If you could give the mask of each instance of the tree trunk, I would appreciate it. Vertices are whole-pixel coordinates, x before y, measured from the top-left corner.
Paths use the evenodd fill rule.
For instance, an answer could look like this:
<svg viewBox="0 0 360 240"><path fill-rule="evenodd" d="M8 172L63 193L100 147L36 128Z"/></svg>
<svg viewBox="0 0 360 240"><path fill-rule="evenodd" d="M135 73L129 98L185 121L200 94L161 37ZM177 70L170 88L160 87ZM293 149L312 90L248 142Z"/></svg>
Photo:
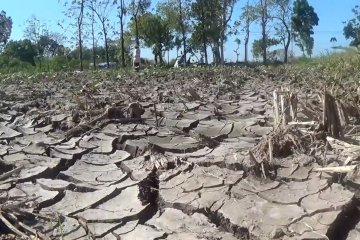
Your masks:
<svg viewBox="0 0 360 240"><path fill-rule="evenodd" d="M179 15L181 27L182 34L183 46L183 51L185 62L185 66L186 64L186 33L184 21L183 14L182 4L182 0L178 0L179 4Z"/></svg>
<svg viewBox="0 0 360 240"><path fill-rule="evenodd" d="M96 57L95 40L95 35L94 22L95 20L94 13L92 10L92 21L91 25L92 41L92 46L93 62L93 69L96 70ZM93 9L93 1L91 1L92 7Z"/></svg>
<svg viewBox="0 0 360 240"><path fill-rule="evenodd" d="M80 4L80 13L78 19L78 39L79 51L80 67L80 71L83 71L83 54L82 37L82 27L83 19L84 5L84 1L86 0L82 0Z"/></svg>
<svg viewBox="0 0 360 240"><path fill-rule="evenodd" d="M205 28L205 16L204 7L204 3L203 1L205 0L201 0L201 16L202 30L202 34L203 46L204 50L203 48L205 59L205 63L208 64L207 46L207 42Z"/></svg>
<svg viewBox="0 0 360 240"><path fill-rule="evenodd" d="M139 46L139 35L138 22L137 15L134 15L135 27L136 40L134 41L136 41L136 45Z"/></svg>
<svg viewBox="0 0 360 240"><path fill-rule="evenodd" d="M42 63L41 56L39 56L38 60L39 58L40 71L42 71Z"/></svg>
<svg viewBox="0 0 360 240"><path fill-rule="evenodd" d="M227 1L224 0L223 2L222 11L222 25L221 29L220 50L220 62L223 66L224 64L224 48L225 32L227 23L226 18Z"/></svg>
<svg viewBox="0 0 360 240"><path fill-rule="evenodd" d="M79 42L79 51L80 67L80 71L83 71L83 51L82 40L82 36L81 31L80 29L78 34Z"/></svg>
<svg viewBox="0 0 360 240"><path fill-rule="evenodd" d="M121 55L122 67L124 68L126 64L125 63L125 48L124 31L124 24L123 20L124 16L124 0L120 0L121 5L120 6L120 23L121 41Z"/></svg>
<svg viewBox="0 0 360 240"><path fill-rule="evenodd" d="M159 53L159 57L160 65L163 65L164 63L162 52L162 51L160 48L158 55Z"/></svg>
<svg viewBox="0 0 360 240"><path fill-rule="evenodd" d="M284 24L285 27L287 32L287 39L284 50L284 62L287 63L288 63L288 51L291 41L291 32L288 26L286 25L288 24Z"/></svg>
<svg viewBox="0 0 360 240"><path fill-rule="evenodd" d="M221 47L218 45L221 45L217 42L215 42L213 48L214 59L214 63L217 65L221 63L221 58L219 48Z"/></svg>
<svg viewBox="0 0 360 240"><path fill-rule="evenodd" d="M249 25L247 25L246 34L244 45L245 49L244 50L244 61L247 65L248 61L248 46L249 40L250 30Z"/></svg>
<svg viewBox="0 0 360 240"><path fill-rule="evenodd" d="M262 47L263 63L266 64L267 62L267 37L266 33L267 17L267 0L261 0L261 19L262 37Z"/></svg>
<svg viewBox="0 0 360 240"><path fill-rule="evenodd" d="M80 67L80 71L82 71L84 70L83 59L83 54L82 37L82 27L84 15L84 4L85 0L82 0L80 4L80 12L78 20L78 29L79 47L79 51Z"/></svg>
<svg viewBox="0 0 360 240"><path fill-rule="evenodd" d="M110 68L109 51L108 42L107 36L107 32L106 28L105 19L103 19L102 24L104 37L105 47L105 51L107 66L107 68Z"/></svg>
<svg viewBox="0 0 360 240"><path fill-rule="evenodd" d="M220 62L223 66L224 64L224 42L223 37L221 37L222 39L220 41L220 48L219 46L220 50Z"/></svg>
<svg viewBox="0 0 360 240"><path fill-rule="evenodd" d="M203 52L204 50L205 63L207 66L208 62L208 58L207 49L207 45L205 41L204 44L204 48Z"/></svg>

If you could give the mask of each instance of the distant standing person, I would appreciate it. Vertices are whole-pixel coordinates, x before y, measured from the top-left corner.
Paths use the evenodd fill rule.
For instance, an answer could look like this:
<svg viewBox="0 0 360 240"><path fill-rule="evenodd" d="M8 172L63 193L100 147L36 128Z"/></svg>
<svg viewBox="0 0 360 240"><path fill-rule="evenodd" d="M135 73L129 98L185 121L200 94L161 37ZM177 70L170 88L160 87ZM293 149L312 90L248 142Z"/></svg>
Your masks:
<svg viewBox="0 0 360 240"><path fill-rule="evenodd" d="M139 46L136 46L134 50L133 57L133 66L136 71L139 71L140 65L140 50Z"/></svg>

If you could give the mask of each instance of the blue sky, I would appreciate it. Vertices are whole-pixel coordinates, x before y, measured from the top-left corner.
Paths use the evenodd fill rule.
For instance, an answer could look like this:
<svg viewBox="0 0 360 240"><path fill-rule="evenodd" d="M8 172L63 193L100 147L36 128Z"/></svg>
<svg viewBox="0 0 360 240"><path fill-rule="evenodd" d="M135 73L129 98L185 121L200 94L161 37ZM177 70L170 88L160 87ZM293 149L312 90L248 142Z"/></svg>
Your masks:
<svg viewBox="0 0 360 240"><path fill-rule="evenodd" d="M337 37L337 45L348 45L350 41L346 41L342 34L343 22L349 19L353 16L351 10L359 2L356 0L347 0L343 1L339 0L308 0L310 4L314 7L320 19L319 26L315 27L315 45L314 50L315 56L327 52L325 51L331 50L332 43L330 43L330 37ZM13 29L11 37L13 39L20 39L22 38L27 19L34 15L43 22L46 23L51 31L64 32L61 28L57 26L57 23L66 18L63 14L63 0L57 1L59 0L1 0L1 5L0 9L6 11L8 16L11 16L13 20ZM236 47L234 43L234 37L230 37L226 45L225 58L233 60L237 57L233 51ZM236 20L241 11L241 7L245 4L246 0L239 0L239 1L234 10L233 19ZM252 40L257 39L261 37L259 27L254 24L252 27ZM146 57L152 57L150 49L143 49L142 54ZM114 16L113 24L116 25L117 20ZM238 38L242 39L244 37L240 34ZM172 52L170 58L174 56L175 52ZM240 58L243 58L243 52L241 52ZM294 46L294 51L297 52L296 46ZM152 2L154 6L157 0Z"/></svg>

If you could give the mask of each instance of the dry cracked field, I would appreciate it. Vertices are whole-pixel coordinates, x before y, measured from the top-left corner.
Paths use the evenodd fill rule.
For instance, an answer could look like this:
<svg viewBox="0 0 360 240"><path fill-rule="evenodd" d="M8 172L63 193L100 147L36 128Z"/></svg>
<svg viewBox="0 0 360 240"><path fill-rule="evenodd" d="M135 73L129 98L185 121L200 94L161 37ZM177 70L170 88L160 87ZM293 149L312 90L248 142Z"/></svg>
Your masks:
<svg viewBox="0 0 360 240"><path fill-rule="evenodd" d="M319 172L313 170L320 167L342 165L348 155L326 142L324 133L315 134L314 125L304 128L290 127L279 134L274 134L273 91L284 83L276 82L278 76L266 71L255 69L229 69L219 71L211 70L132 75L124 76L113 76L105 72L99 78L87 73L59 74L52 76L1 81L0 97L0 231L5 239L20 239L30 235L32 239L100 239L149 240L156 239L181 240L204 239L210 240L255 239L344 239L353 240L360 239L360 203L357 197L360 181L356 171L351 174ZM302 121L317 121L321 113L321 102L316 90L302 90L295 87L299 97L298 118ZM270 158L266 156L269 138L274 148Z"/></svg>

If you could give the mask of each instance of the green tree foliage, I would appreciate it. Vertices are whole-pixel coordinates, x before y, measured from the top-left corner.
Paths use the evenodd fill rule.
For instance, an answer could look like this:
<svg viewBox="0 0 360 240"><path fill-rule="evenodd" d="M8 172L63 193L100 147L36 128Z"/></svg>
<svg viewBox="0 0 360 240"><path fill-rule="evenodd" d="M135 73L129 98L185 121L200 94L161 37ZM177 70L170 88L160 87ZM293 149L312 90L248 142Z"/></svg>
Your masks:
<svg viewBox="0 0 360 240"><path fill-rule="evenodd" d="M314 34L313 27L318 25L319 19L313 7L309 5L308 0L296 0L294 3L292 22L292 25L296 43L305 56L305 52L310 56L312 55L312 51L314 46L314 38L311 36Z"/></svg>
<svg viewBox="0 0 360 240"><path fill-rule="evenodd" d="M205 61L207 61L207 56L206 49L208 45L211 45L213 51L214 59L215 63L224 63L224 45L226 41L229 28L228 24L231 18L235 4L238 1L234 0L197 0L192 3L192 8L191 14L194 20L194 27L192 43L198 46L202 46L205 57Z"/></svg>
<svg viewBox="0 0 360 240"><path fill-rule="evenodd" d="M219 40L221 36L221 20L218 12L221 6L219 0L196 0L192 5L192 11L191 13L194 20L194 27L191 41L194 46L199 48L202 46L205 58L205 62L209 61L208 60L207 53L207 45L216 45L218 48L220 44ZM213 60L218 63L220 62L220 54Z"/></svg>
<svg viewBox="0 0 360 240"><path fill-rule="evenodd" d="M258 59L259 58L262 56L265 48L266 52L269 47L278 45L280 43L278 39L274 38L268 38L267 37L265 47L262 39L255 40L253 43L252 51L254 58Z"/></svg>
<svg viewBox="0 0 360 240"><path fill-rule="evenodd" d="M147 13L143 15L138 19L138 24L139 38L143 40L145 47L151 47L153 51L155 58L155 63L159 59L160 63L163 63L163 51L168 49L172 41L173 37L170 31L170 28L167 22L162 18L158 14ZM136 31L135 28L135 22L131 23L132 31Z"/></svg>
<svg viewBox="0 0 360 240"><path fill-rule="evenodd" d="M248 61L248 47L250 36L250 28L252 23L257 19L257 15L256 14L257 10L255 6L249 4L249 0L248 0L246 5L242 8L242 13L241 11L240 17L238 21L235 21L234 28L235 28L234 33L238 35L239 29L237 28L240 28L240 32L241 31L245 33L244 42L244 60L246 64Z"/></svg>
<svg viewBox="0 0 360 240"><path fill-rule="evenodd" d="M291 1L289 0L271 0L273 1L274 9L272 16L275 19L280 23L276 25L275 26L276 36L279 38L284 48L284 62L287 63L288 61L288 51L289 49L292 36L291 29L291 15L292 17Z"/></svg>
<svg viewBox="0 0 360 240"><path fill-rule="evenodd" d="M109 18L111 11L112 7L111 0L92 0L91 4L89 5L88 6L91 11L96 15L101 25L102 35L104 39L104 44L106 55L106 61L108 69L110 67L109 48L108 38L110 27L109 21L110 22Z"/></svg>
<svg viewBox="0 0 360 240"><path fill-rule="evenodd" d="M11 57L16 58L22 61L27 62L34 66L35 66L35 59L34 59L37 55L37 49L35 45L28 39L23 39L25 40L14 41L10 41L6 46L4 50L4 55Z"/></svg>
<svg viewBox="0 0 360 240"><path fill-rule="evenodd" d="M351 39L351 41L350 45L359 48L360 44L360 6L358 5L356 5L352 10L353 14L355 15L354 18L353 18L347 22L343 30L344 35L346 39Z"/></svg>
<svg viewBox="0 0 360 240"><path fill-rule="evenodd" d="M230 20L232 16L235 5L237 2L237 0L223 0L219 2L221 2L221 6L220 15L221 21L220 36L221 34L220 41L220 50L221 60L221 64L224 64L224 58L225 60L224 53L224 45L227 39L228 29L229 28L228 25Z"/></svg>
<svg viewBox="0 0 360 240"><path fill-rule="evenodd" d="M236 56L236 61L238 64L239 60L239 57L240 53L239 49L240 49L241 40L238 38L236 38L234 42L236 43L237 47L235 50L232 50L235 52Z"/></svg>
<svg viewBox="0 0 360 240"><path fill-rule="evenodd" d="M27 20L27 24L24 33L25 38L31 40L35 47L37 52L36 61L39 65L41 71L42 65L44 58L49 58L55 56L60 45L55 38L61 38L61 34L50 33L46 24L41 22L37 17L33 15Z"/></svg>
<svg viewBox="0 0 360 240"><path fill-rule="evenodd" d="M168 24L170 31L174 36L176 41L173 41L173 45L178 49L183 48L184 55L189 52L190 47L188 47L189 43L188 39L188 35L192 30L190 19L191 17L190 13L191 9L191 0L163 0L157 7L157 12L164 20Z"/></svg>
<svg viewBox="0 0 360 240"><path fill-rule="evenodd" d="M118 14L120 26L120 35L121 53L121 59L122 67L125 67L126 65L126 61L125 54L126 56L125 43L125 31L124 27L125 23L125 17L127 13L126 5L124 0L114 0L115 5L117 2L118 6Z"/></svg>
<svg viewBox="0 0 360 240"><path fill-rule="evenodd" d="M129 11L132 17L132 21L134 22L135 36L135 40L137 45L139 45L139 40L140 36L139 35L138 20L141 15L145 14L146 10L150 7L151 3L151 0L131 0L129 7Z"/></svg>
<svg viewBox="0 0 360 240"><path fill-rule="evenodd" d="M75 39L77 43L77 47L79 48L79 62L80 62L79 66L81 71L82 71L84 67L83 60L83 55L82 57L83 51L84 33L85 7L86 0L62 0L65 2L64 5L67 9L65 13L68 18L72 21L71 25L76 28L76 35Z"/></svg>
<svg viewBox="0 0 360 240"><path fill-rule="evenodd" d="M6 16L6 12L5 11L1 11L0 14L0 47L3 48L8 41L10 37L12 29L12 21L11 17Z"/></svg>
<svg viewBox="0 0 360 240"><path fill-rule="evenodd" d="M60 45L57 41L53 39L49 36L40 36L40 37L37 48L38 48L38 52L40 56L52 57L56 55L57 51L57 50L60 46Z"/></svg>

